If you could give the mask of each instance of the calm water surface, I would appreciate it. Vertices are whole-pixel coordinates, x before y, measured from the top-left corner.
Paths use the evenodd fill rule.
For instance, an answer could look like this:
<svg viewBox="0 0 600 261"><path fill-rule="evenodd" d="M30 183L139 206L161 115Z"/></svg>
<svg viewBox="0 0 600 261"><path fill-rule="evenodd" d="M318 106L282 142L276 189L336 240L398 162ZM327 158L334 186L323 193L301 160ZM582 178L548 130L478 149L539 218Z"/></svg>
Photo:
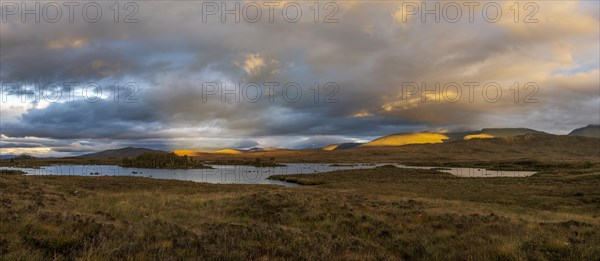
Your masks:
<svg viewBox="0 0 600 261"><path fill-rule="evenodd" d="M137 176L161 179L170 179L222 184L275 184L280 185L293 186L294 184L286 182L271 180L266 179L272 175L307 174L344 170L374 168L385 164L352 164L346 165L306 163L289 163L281 167L258 168L251 166L229 165L217 165L211 166L215 169L158 169L124 168L114 165L56 165L44 167L40 169L1 167L1 169L12 169L25 171L29 175L62 175L85 176ZM533 175L536 172L526 171L494 171L482 169L470 168L445 168L439 170L460 177L525 177ZM395 164L397 167L404 168L430 169L436 167L415 167Z"/></svg>

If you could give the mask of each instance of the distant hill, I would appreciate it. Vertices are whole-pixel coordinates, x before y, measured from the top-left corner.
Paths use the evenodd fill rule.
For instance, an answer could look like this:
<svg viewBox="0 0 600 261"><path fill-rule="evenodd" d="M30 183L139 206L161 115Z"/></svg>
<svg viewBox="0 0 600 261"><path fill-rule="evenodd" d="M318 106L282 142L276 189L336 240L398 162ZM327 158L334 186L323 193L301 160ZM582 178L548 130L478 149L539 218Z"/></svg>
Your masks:
<svg viewBox="0 0 600 261"><path fill-rule="evenodd" d="M512 137L521 135L532 134L547 134L547 133L539 131L533 129L523 128L485 128L478 131L463 132L451 133L446 133L449 137L448 141L462 140L479 139L491 138L506 137Z"/></svg>
<svg viewBox="0 0 600 261"><path fill-rule="evenodd" d="M572 132L567 135L571 136L580 136L587 137L600 138L600 125L588 125L588 126L581 128L576 129L572 131Z"/></svg>
<svg viewBox="0 0 600 261"><path fill-rule="evenodd" d="M225 148L225 149L216 150L212 151L206 150L175 150L174 153L179 156L187 155L188 156L197 156L209 154L218 154L235 155L242 154L247 152L249 151L242 150ZM253 148L253 152L258 152L262 151L257 148Z"/></svg>
<svg viewBox="0 0 600 261"><path fill-rule="evenodd" d="M244 151L249 152L265 152L281 150L282 149L269 147L265 148L253 147L255 148L252 148Z"/></svg>
<svg viewBox="0 0 600 261"><path fill-rule="evenodd" d="M232 149L228 148L216 150L176 150L173 152L177 155L181 156L185 155L190 156L197 156L211 154L235 155L249 153L260 153L269 152L282 151L287 149L282 149L269 147L265 148L254 147L246 150L238 149Z"/></svg>
<svg viewBox="0 0 600 261"><path fill-rule="evenodd" d="M10 159L21 156L23 155L18 155L8 154L6 155L0 155L0 160L6 159Z"/></svg>
<svg viewBox="0 0 600 261"><path fill-rule="evenodd" d="M596 157L600 156L598 149L600 142L592 138L584 137L576 137L564 135L540 134L528 134L522 135L502 137L486 139L479 139L461 140L442 144L418 146L416 145L405 148L408 151L428 151L438 153L447 156L453 155L458 157L462 154L476 156L481 156L482 160L487 158L504 157L511 155L518 155L543 158L546 157L566 158L575 157Z"/></svg>
<svg viewBox="0 0 600 261"><path fill-rule="evenodd" d="M485 138L461 139L432 144L412 144L401 146L359 146L351 149L327 151L320 150L281 150L269 152L261 152L251 156L264 159L275 158L280 162L321 162L325 163L338 162L354 162L358 163L379 162L417 163L424 165L438 165L450 162L474 162L528 160L536 160L544 162L563 161L585 161L598 162L600 158L600 139L587 137L545 134L543 133L491 138ZM249 154L241 154L237 155L212 153L202 155L202 160L245 160Z"/></svg>
<svg viewBox="0 0 600 261"><path fill-rule="evenodd" d="M385 136L372 141L364 145L365 147L388 146L399 146L415 144L429 144L442 143L459 140L481 139L485 139L503 137L511 137L529 134L546 134L546 133L531 129L523 128L487 128L479 131L458 132L450 133L425 132L411 133L401 133Z"/></svg>
<svg viewBox="0 0 600 261"><path fill-rule="evenodd" d="M486 128L479 131L479 134L486 134L491 135L495 137L509 137L522 135L531 134L545 134L545 132L543 132L531 129L525 128Z"/></svg>
<svg viewBox="0 0 600 261"><path fill-rule="evenodd" d="M126 157L131 158L136 157L140 155L145 152L164 153L168 153L164 151L142 148L127 147L123 148L110 150L107 150L95 153L87 154L78 156L75 158L84 158L88 159L93 158L124 158Z"/></svg>
<svg viewBox="0 0 600 261"><path fill-rule="evenodd" d="M24 153L22 154L12 154L0 155L0 160L6 160L16 158L29 158L44 159L48 159L52 157L35 157L35 156L28 154Z"/></svg>
<svg viewBox="0 0 600 261"><path fill-rule="evenodd" d="M343 150L357 147L363 145L363 143L343 143L339 144L334 144L323 147L321 150L331 151L336 150Z"/></svg>

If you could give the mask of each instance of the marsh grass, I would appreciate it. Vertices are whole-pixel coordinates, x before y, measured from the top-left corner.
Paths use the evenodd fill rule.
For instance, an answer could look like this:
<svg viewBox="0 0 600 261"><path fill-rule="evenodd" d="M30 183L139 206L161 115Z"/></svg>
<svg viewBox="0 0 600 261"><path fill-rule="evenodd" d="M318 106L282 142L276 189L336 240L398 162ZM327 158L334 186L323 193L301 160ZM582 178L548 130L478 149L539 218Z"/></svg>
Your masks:
<svg viewBox="0 0 600 261"><path fill-rule="evenodd" d="M591 260L600 256L600 170L596 167L576 169L551 169L528 178L458 178L433 170L414 170L386 167L377 169L342 171L320 174L279 176L274 178L311 185L290 188L275 186L249 185L221 185L130 177L0 176L0 260L136 259L283 260L445 260L450 259L473 260L563 260L568 259Z"/></svg>

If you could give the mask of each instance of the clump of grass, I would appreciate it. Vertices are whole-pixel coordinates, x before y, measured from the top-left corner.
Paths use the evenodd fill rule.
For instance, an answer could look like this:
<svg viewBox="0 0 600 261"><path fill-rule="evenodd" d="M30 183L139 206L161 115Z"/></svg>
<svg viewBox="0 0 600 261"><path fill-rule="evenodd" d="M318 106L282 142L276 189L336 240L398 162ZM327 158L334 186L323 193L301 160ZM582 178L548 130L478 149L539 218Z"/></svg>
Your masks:
<svg viewBox="0 0 600 261"><path fill-rule="evenodd" d="M325 183L324 181L318 180L311 178L306 178L302 176L294 175L295 176L287 175L273 175L268 177L269 180L276 180L288 182L297 184L302 185L308 186L321 185Z"/></svg>
<svg viewBox="0 0 600 261"><path fill-rule="evenodd" d="M26 172L19 170L14 170L0 169L0 175L21 175L26 174Z"/></svg>

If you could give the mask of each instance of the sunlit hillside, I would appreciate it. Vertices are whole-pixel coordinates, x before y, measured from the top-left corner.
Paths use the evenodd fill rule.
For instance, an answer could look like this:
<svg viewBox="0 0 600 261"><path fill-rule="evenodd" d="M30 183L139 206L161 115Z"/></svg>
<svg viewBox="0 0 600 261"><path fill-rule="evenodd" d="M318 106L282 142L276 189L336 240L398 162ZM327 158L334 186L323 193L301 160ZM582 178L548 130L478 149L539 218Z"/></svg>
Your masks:
<svg viewBox="0 0 600 261"><path fill-rule="evenodd" d="M176 155L181 156L186 156L184 155L191 156L197 156L202 152L190 150L176 150L174 151L173 151Z"/></svg>
<svg viewBox="0 0 600 261"><path fill-rule="evenodd" d="M413 144L421 144L442 143L449 138L446 134L434 133L425 132L423 133L409 133L395 134L383 137L375 140L363 145L364 146L399 146Z"/></svg>
<svg viewBox="0 0 600 261"><path fill-rule="evenodd" d="M336 149L340 144L331 144L333 145L329 145L322 148L322 150L327 151L332 151Z"/></svg>
<svg viewBox="0 0 600 261"><path fill-rule="evenodd" d="M241 154L244 152L243 151L232 149L220 149L222 150L212 151L192 150L175 150L174 153L179 156L185 156L183 155L192 156L198 156L204 154Z"/></svg>
<svg viewBox="0 0 600 261"><path fill-rule="evenodd" d="M242 154L243 152L239 150L231 149L220 149L222 150L218 150L211 153L226 154Z"/></svg>
<svg viewBox="0 0 600 261"><path fill-rule="evenodd" d="M477 139L494 138L496 137L494 136L489 134L483 133L482 134L478 134L466 135L464 138L464 140Z"/></svg>

